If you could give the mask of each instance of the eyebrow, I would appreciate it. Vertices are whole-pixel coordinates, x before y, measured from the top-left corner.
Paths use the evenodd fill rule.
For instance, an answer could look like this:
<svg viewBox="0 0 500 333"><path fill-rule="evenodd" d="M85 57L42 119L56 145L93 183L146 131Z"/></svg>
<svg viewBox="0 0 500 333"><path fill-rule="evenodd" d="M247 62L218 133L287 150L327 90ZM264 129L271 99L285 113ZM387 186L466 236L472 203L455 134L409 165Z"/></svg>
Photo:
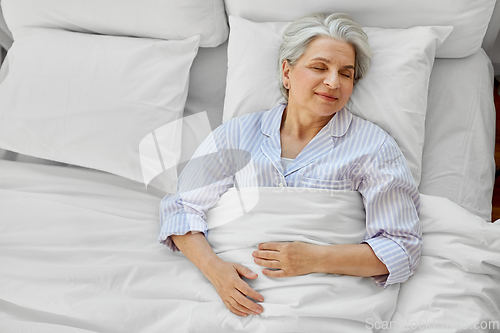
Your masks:
<svg viewBox="0 0 500 333"><path fill-rule="evenodd" d="M331 63L330 60L327 59L322 57L317 57L310 60L313 61L321 61L326 63L329 64ZM345 69L353 69L354 71L355 67L352 65L348 65L343 67Z"/></svg>

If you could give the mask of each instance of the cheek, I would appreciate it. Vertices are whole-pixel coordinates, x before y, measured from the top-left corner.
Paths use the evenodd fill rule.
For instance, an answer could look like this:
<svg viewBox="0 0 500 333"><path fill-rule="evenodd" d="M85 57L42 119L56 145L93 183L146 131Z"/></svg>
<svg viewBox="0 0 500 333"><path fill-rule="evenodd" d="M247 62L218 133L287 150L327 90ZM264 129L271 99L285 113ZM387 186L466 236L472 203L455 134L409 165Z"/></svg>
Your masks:
<svg viewBox="0 0 500 333"><path fill-rule="evenodd" d="M343 95L348 98L352 94L354 86L353 86L352 82L348 83L343 87Z"/></svg>
<svg viewBox="0 0 500 333"><path fill-rule="evenodd" d="M318 84L317 80L314 76L309 73L301 73L298 76L296 72L294 77L290 77L291 81L292 88L290 92L297 97L302 98L306 98L307 95L310 95L314 87Z"/></svg>
<svg viewBox="0 0 500 333"><path fill-rule="evenodd" d="M311 85L318 84L318 82L322 82L324 79L323 75L320 73L318 73L306 68L296 68L295 71L291 72L290 77L292 79L300 84L307 85Z"/></svg>
<svg viewBox="0 0 500 333"><path fill-rule="evenodd" d="M309 85L312 80L313 82L313 78L309 73L305 72L301 72L303 73L296 73L296 74L293 78L294 83L295 81L295 86L303 87Z"/></svg>

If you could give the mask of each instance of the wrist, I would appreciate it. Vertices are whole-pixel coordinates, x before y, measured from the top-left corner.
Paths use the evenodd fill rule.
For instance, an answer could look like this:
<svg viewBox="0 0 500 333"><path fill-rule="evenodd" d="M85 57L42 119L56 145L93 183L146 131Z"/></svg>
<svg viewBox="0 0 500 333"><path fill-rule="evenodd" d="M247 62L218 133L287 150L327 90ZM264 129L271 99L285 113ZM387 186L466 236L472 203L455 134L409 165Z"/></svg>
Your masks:
<svg viewBox="0 0 500 333"><path fill-rule="evenodd" d="M333 258L334 251L333 250L335 245L323 245L321 246L317 246L317 256L318 260L316 262L316 266L314 271L320 273L332 273L332 269L331 269Z"/></svg>
<svg viewBox="0 0 500 333"><path fill-rule="evenodd" d="M171 235L173 241L183 254L206 276L213 270L212 268L221 260L215 253L206 239L206 238L202 232L192 233L194 232L188 232L183 235Z"/></svg>
<svg viewBox="0 0 500 333"><path fill-rule="evenodd" d="M218 267L223 260L218 257L215 253L212 253L206 257L205 260L202 261L199 266L200 271L210 280L210 277L213 273L214 272L218 270Z"/></svg>

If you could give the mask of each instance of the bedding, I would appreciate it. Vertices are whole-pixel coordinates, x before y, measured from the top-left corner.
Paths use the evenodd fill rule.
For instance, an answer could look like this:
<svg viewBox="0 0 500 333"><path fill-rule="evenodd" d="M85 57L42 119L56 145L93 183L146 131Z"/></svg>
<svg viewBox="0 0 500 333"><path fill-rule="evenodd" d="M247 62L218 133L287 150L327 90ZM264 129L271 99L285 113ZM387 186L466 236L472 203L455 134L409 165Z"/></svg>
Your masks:
<svg viewBox="0 0 500 333"><path fill-rule="evenodd" d="M222 43L227 39L228 29L223 0L185 0L181 2L176 0L101 0L97 1L77 0L68 1L62 0L2 0L6 21L15 40L24 27L39 27L66 30L80 32L118 36L140 37L171 40L185 39L200 34L200 45L204 47L213 47Z"/></svg>
<svg viewBox="0 0 500 333"><path fill-rule="evenodd" d="M491 63L483 49L473 55L462 59L436 59L430 79L425 128L426 128L422 161L422 179L419 189L420 193L445 197L487 221L491 221L492 202L491 201L496 168L494 159L495 141L495 124L496 120L495 109L492 97L493 85L493 69Z"/></svg>
<svg viewBox="0 0 500 333"><path fill-rule="evenodd" d="M225 0L228 15L236 16L256 22L289 22L310 12L343 12L348 13L361 25L365 27L396 28L408 28L416 26L455 26L450 36L437 51L436 56L442 58L460 58L472 55L480 49L484 37L495 7L496 0L481 0L472 2L467 0L441 0L437 2L433 0L403 1L380 0L375 2L370 0L351 1L293 0L278 0L270 2L265 0L245 1Z"/></svg>
<svg viewBox="0 0 500 333"><path fill-rule="evenodd" d="M419 269L406 283L391 289L379 288L368 278L314 274L285 279L266 278L255 265L247 264L260 275L254 282L266 299L262 316L236 317L226 309L211 285L191 262L181 254L170 252L157 243L159 197L147 192L142 184L114 175L88 169L41 165L0 160L0 239L0 326L7 332L155 332L174 329L178 332L330 332L333 327L343 327L342 331L355 332L379 331L376 327L393 322L391 332L411 332L411 325L423 325L421 321L426 320L429 327L447 322L449 331L455 331L452 325L493 325L500 316L499 300L500 266L500 224L489 224L444 198L421 195L421 213L424 245ZM222 256L248 262L249 247L268 239L297 239L323 243L327 234L342 242L362 237L363 215L357 192L311 191L290 188L276 194L277 188L263 188L240 193L247 213L242 214L237 191L227 192L209 214L209 239ZM373 293L368 301L349 303L323 296L346 294L344 289L336 289L345 279L358 288L357 293ZM319 229L309 227L338 214L340 222ZM285 197L289 203L276 208L277 202ZM320 303L311 298L321 292ZM332 201L338 201L338 210L332 209ZM425 332L444 332L439 327ZM349 235L338 239L335 232ZM255 225L266 229L261 234ZM359 311L347 311L355 306Z"/></svg>
<svg viewBox="0 0 500 333"><path fill-rule="evenodd" d="M436 51L451 32L453 27L415 27L408 29L393 29L365 28L373 55L368 73L357 83L347 107L353 114L377 124L396 140L406 158L415 181L418 186L421 176L422 153L424 141L424 132L428 85ZM228 51L228 68L223 120L248 113L271 109L277 103L283 100L278 86L278 61L281 38L288 22L275 22L257 23L237 17L229 16L230 32Z"/></svg>
<svg viewBox="0 0 500 333"><path fill-rule="evenodd" d="M193 62L190 73L188 94L184 111L184 118L202 112L206 112L211 129L214 129L222 123L222 117L225 91L226 87L227 65L227 51L228 43L226 42L214 48L207 48L201 47Z"/></svg>
<svg viewBox="0 0 500 333"><path fill-rule="evenodd" d="M306 1L160 0L71 0L1 0L2 9L15 40L0 71L0 292L0 332L66 332L335 332L500 332L500 221L489 224L495 168L494 158L495 112L491 96L493 77L492 64L480 46L496 0L453 0L408 2L378 1ZM209 240L220 256L246 264L260 275L250 282L266 297L263 315L240 318L227 311L211 284L182 253L173 253L158 243L160 199L175 185L176 177L197 147L223 119L225 95L246 87L250 81L238 81L240 87L228 84L235 67L229 65L244 47L228 35L228 14L261 26L277 26L315 10L327 12L344 11L373 33L375 45L382 45L389 31L426 31L427 43L417 37L399 44L406 46L415 43L425 64L415 62L415 50L404 49L412 73L421 84L417 97L420 118L406 118L418 121L418 151L421 155L421 218L423 229L423 251L418 270L403 284L381 289L369 278L313 274L286 279L268 279L248 257L254 245L267 239L354 242L361 232L363 215L357 193L327 191L259 189L229 190L209 213ZM65 132L78 140L62 142L59 136L66 114L78 113L82 118L66 118L79 130ZM124 127L122 140L109 129L120 121ZM253 37L234 29L233 33L248 39L239 42L251 43ZM255 60L239 63L248 80L248 65ZM312 228L333 215L336 222ZM263 36L258 44L263 55L268 51L262 44L269 36ZM454 27L447 37L439 31L448 26ZM157 100L165 108L157 113ZM394 94L408 81L395 86ZM35 135L44 132L46 141ZM351 294L352 285L360 286ZM368 90L379 88L375 83Z"/></svg>
<svg viewBox="0 0 500 333"><path fill-rule="evenodd" d="M6 24L3 18L2 9L0 5L0 48L1 48L5 49L1 52L0 59L0 65L3 60L4 54L5 51L9 49L12 44L13 40L12 41L12 36L6 25Z"/></svg>
<svg viewBox="0 0 500 333"><path fill-rule="evenodd" d="M18 33L15 44L9 51L7 67L3 65L0 76L0 147L13 151L50 160L98 169L138 181L150 182L150 176L147 168L141 168L141 158L150 155L146 144L139 145L154 130L171 122L171 131L162 136L158 132L158 140L162 140L164 149L163 156L176 163L180 158L182 127L174 122L182 117L187 95L190 68L199 46L199 35L177 41L96 35L41 28L27 28ZM175 191L177 170L166 168L171 171L160 189L166 191Z"/></svg>
<svg viewBox="0 0 500 333"><path fill-rule="evenodd" d="M276 241L299 241L319 245L360 243L365 235L366 228L364 207L361 196L358 192L303 188L260 187L254 188L229 189L207 215L208 231L208 241L214 250L223 260L240 263L260 275L254 280L246 280L249 286L264 296L263 313L255 318L247 318L242 324L240 318L225 318L228 333L231 327L241 327L247 332L267 331L272 332L289 332L293 329L323 331L331 324L336 330L349 332L366 331L365 325L369 317L377 321L388 321L394 311L400 284L391 285L384 289L379 287L369 278L317 273L281 279L268 277L261 273L262 268L253 262L252 252L257 249L258 243ZM203 324L215 331L220 323L217 319ZM224 312L225 304L220 306L212 305L214 313Z"/></svg>

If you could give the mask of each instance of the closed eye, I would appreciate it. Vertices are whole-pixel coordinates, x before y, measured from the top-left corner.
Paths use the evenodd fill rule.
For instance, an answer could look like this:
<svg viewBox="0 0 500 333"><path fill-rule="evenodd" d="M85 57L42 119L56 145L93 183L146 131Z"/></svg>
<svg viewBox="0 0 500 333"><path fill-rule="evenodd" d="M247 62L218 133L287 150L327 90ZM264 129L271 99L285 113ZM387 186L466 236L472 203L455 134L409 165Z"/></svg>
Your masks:
<svg viewBox="0 0 500 333"><path fill-rule="evenodd" d="M341 74L341 75L347 78L352 78L352 74L351 71L343 71L339 73Z"/></svg>
<svg viewBox="0 0 500 333"><path fill-rule="evenodd" d="M315 62L310 64L306 67L308 67L314 70L319 71L323 71L327 69L327 67L321 62Z"/></svg>

